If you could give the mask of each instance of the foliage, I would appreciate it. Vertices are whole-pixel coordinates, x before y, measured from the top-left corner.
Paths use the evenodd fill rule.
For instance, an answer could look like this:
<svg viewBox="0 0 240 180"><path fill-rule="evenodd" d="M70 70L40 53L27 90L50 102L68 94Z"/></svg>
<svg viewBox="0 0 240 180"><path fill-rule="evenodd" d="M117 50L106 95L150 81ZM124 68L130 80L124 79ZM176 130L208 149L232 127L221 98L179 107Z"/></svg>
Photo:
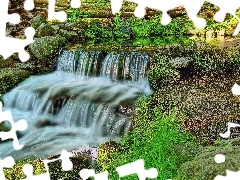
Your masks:
<svg viewBox="0 0 240 180"><path fill-rule="evenodd" d="M66 20L69 22L73 22L81 18L85 18L89 17L89 12L83 11L78 10L78 9L71 8L65 12L67 12L68 19Z"/></svg>
<svg viewBox="0 0 240 180"><path fill-rule="evenodd" d="M223 75L227 76L228 75L239 74L240 67L240 63L239 59L240 55L239 52L231 53L227 51L215 48L211 48L211 50L210 51L207 47L206 49L202 49L193 53L193 56L195 60L194 62L194 66L197 74L201 75L212 75L214 76L219 75Z"/></svg>
<svg viewBox="0 0 240 180"><path fill-rule="evenodd" d="M134 44L141 45L162 45L162 41L158 40L160 36L164 40L164 44L183 43L191 43L185 39L189 34L189 29L195 29L192 21L183 13L180 17L176 17L172 19L171 23L165 26L161 24L161 20L162 16L158 15L153 16L149 19L140 19L133 16L129 18L127 17L123 17L122 12L127 12L132 11L136 8L136 3L124 2L121 9L121 12L116 15L110 18L105 28L99 28L98 26L92 25L87 29L87 37L90 41L97 38L105 42L104 38L109 39L110 37L109 43L120 41L120 39L128 40L143 39L147 37L148 39ZM238 22L237 19L230 15L226 16L226 19L222 22L216 22L213 17L219 8L212 4L208 3L204 3L200 12L199 16L207 20L207 26L203 29L204 33L200 35L203 36L206 31L211 30L217 31L224 30L226 35L231 35L233 32ZM89 9L95 9L102 12L110 11L110 2L104 0L98 1L93 0L84 2ZM70 8L67 12L68 12L69 21L74 22L77 20L86 18L90 15L89 11L82 11L84 10ZM158 39L157 41L148 40L150 39ZM237 11L236 14L239 15L240 11ZM124 29L128 29L128 30L124 32ZM165 38L169 36L173 38ZM98 37L99 34L103 36Z"/></svg>
<svg viewBox="0 0 240 180"><path fill-rule="evenodd" d="M85 34L85 36L90 39L95 39L108 38L112 38L113 36L113 34L110 28L106 26L102 25L99 23L93 23L86 29Z"/></svg>
<svg viewBox="0 0 240 180"><path fill-rule="evenodd" d="M153 88L156 89L160 86L164 86L165 85L175 76L177 72L172 68L169 62L171 60L171 56L170 56L166 54L161 54L155 53L153 59L152 57L152 61L149 74L148 73L148 78Z"/></svg>
<svg viewBox="0 0 240 180"><path fill-rule="evenodd" d="M29 77L30 73L27 71L16 68L4 68L0 70L0 87L0 94L2 94L9 90L24 80L28 77Z"/></svg>
<svg viewBox="0 0 240 180"><path fill-rule="evenodd" d="M182 163L192 159L188 152L184 152L176 151L177 150L173 147L180 144L184 145L188 144L189 146L191 143L195 144L192 137L186 133L181 131L179 124L176 122L174 113L172 116L164 116L162 112L160 107L153 109L150 108L149 103L151 102L151 98L146 99L142 98L144 99L140 99L137 105L137 113L136 117L134 121L134 130L122 139L122 147L127 147L126 151L118 153L112 153L108 160L109 166L104 169L100 169L100 171L107 170L110 172L110 179L118 179L118 176L115 170L116 167L132 162L139 159L144 159L146 169L153 167L159 172L158 179L166 179L174 177L177 170ZM135 175L131 175L121 179L137 179Z"/></svg>

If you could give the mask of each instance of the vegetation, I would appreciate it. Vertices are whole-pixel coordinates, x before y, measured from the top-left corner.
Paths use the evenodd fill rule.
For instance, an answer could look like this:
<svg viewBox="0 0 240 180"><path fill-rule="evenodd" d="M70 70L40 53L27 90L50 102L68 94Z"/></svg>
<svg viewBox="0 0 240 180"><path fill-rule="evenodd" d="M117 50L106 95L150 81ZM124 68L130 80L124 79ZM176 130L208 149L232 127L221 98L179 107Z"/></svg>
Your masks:
<svg viewBox="0 0 240 180"><path fill-rule="evenodd" d="M178 123L175 118L174 112L170 115L164 115L162 112L160 107L153 109L150 108L151 98L143 99L140 99L137 105L137 112L134 123L134 130L125 137L124 137L122 141L121 146L125 147L125 151L118 153L110 153L108 158L102 158L100 153L98 159L99 159L98 164L100 167L100 171L108 170L110 172L110 179L118 179L118 176L115 170L116 167L132 162L139 159L144 159L146 169L153 167L157 168L159 174L157 179L162 179L173 178L178 169L182 163L190 160L193 158L194 150L197 144L194 142L194 138L187 133L182 131ZM121 179L137 179L137 175L132 175ZM184 147L181 151L177 150L175 146L180 146ZM192 150L193 154L190 153L190 149Z"/></svg>
<svg viewBox="0 0 240 180"><path fill-rule="evenodd" d="M116 15L109 18L101 19L95 21L90 14L95 8L100 14L100 11L107 12L111 13L110 4L109 2L101 1L96 2L87 2L87 7L83 9L68 9L68 22L76 22L86 19L85 23L88 23L88 27L84 30L86 30L85 36L87 40L93 43L102 43L113 44L120 43L131 40L130 44L139 46L140 45L158 45L160 46L168 44L180 44L189 45L193 42L189 40L190 30L196 29L195 28L192 21L185 15L183 10L178 17L173 18L171 23L165 26L160 23L161 19L161 13L146 17L142 19L137 18L133 15L128 17L123 12L133 12L136 6L134 3L124 2L122 7L121 12ZM223 30L226 36L232 35L232 34L238 23L237 19L231 15L228 15L224 21L220 23L215 21L213 17L218 10L218 7L208 3L205 3L200 11L199 16L205 18L207 21L207 25L204 29L200 34L198 33L196 38L201 38L205 36L205 32L209 30L214 30L215 32ZM237 11L237 15L240 13Z"/></svg>
<svg viewBox="0 0 240 180"><path fill-rule="evenodd" d="M205 46L201 49L198 49L189 38L189 30L194 29L194 25L184 13L179 16L174 18L170 24L165 26L161 25L161 13L139 19L133 16L127 17L121 12L114 16L103 18L92 18L93 13L87 9L73 9L71 8L67 11L68 15L68 24L77 28L86 43L90 44L95 43L106 45L115 45L114 48L119 45L145 46L149 45L158 46L163 46L171 44L178 44L187 45L189 48L177 47L179 46L165 47L155 52L151 62L151 67L148 76L148 78L155 92L151 97L140 99L137 105L137 112L134 118L134 130L122 139L120 146L121 151L104 154L100 152L97 163L99 172L106 170L110 171L110 179L118 179L118 174L114 171L116 167L132 162L139 159L144 159L146 169L153 167L157 168L159 174L157 179L180 178L185 177L189 179L191 177L186 173L189 167L195 172L195 166L201 169L203 165L212 163L212 158L214 154L209 155L207 161L201 161L197 158L194 158L200 146L194 136L203 142L207 136L206 146L215 141L219 132L215 129L227 129L222 125L226 122L221 119L228 119L232 112L223 105L222 109L222 101L226 102L227 95L224 94L225 98L215 97L218 101L217 106L210 100L216 94L222 94L221 89L218 91L213 88L205 87L186 86L166 87L181 76L181 69L193 69L193 77L214 77L214 78L239 75L240 69L240 52L237 51L233 53L215 48ZM218 23L212 18L218 9L216 6L205 4L202 9L199 16L207 19L207 25L203 31L196 36L203 36L207 30L224 30L226 35L231 35L238 22L233 16L228 15L223 23ZM0 94L4 93L15 86L31 74L23 69L15 68L11 60L1 62L0 78L1 86ZM53 48L45 42L39 46L35 47L37 56L45 62L46 57L58 48L58 43ZM14 168L5 170L6 178L24 178L24 174L21 171L23 164L30 162L28 161L21 161L16 164ZM52 167L51 176L56 179L66 177L78 179L79 168L73 172L66 172L58 171L60 165ZM88 7L96 10L102 9L102 12L110 10L110 1L83 0L82 3L88 3ZM187 65L180 67L174 67L170 60L179 57L191 57L191 62ZM223 117L216 113L216 118L209 119L207 116L200 117L200 111L208 113L212 115L216 107L228 115ZM133 11L137 4L128 3L123 6L122 11ZM37 159L36 167L34 174L40 174L45 172ZM238 106L239 101L229 96L230 101L226 103L236 103ZM121 179L137 179L137 175L132 175ZM199 128L205 128L210 124L210 129L199 132ZM210 113L206 111L202 104L206 105L210 109ZM83 161L81 157L80 160L76 160L74 164L79 164ZM66 44L65 40L61 38L59 44ZM56 25L60 22L48 22ZM194 178L200 176L196 172ZM210 97L213 90L216 93ZM44 39L49 42L49 37ZM41 66L42 72L46 71ZM202 120L199 123L198 116ZM39 49L45 48L39 52ZM119 71L122 67L120 64ZM182 102L182 106L178 105ZM212 126L213 122L216 126ZM217 140L215 144L219 144Z"/></svg>
<svg viewBox="0 0 240 180"><path fill-rule="evenodd" d="M30 73L27 71L21 69L15 68L4 68L0 70L0 79L1 85L0 83L1 88L0 90L0 94L2 94L16 86L21 82L28 77L29 77Z"/></svg>

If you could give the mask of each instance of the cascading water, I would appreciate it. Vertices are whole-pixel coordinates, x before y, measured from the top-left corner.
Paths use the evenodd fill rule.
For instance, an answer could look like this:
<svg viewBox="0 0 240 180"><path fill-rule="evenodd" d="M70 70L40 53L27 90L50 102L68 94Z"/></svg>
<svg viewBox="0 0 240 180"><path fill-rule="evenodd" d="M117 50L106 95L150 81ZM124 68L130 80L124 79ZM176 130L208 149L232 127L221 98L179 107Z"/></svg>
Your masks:
<svg viewBox="0 0 240 180"><path fill-rule="evenodd" d="M32 158L36 156L40 158L45 158L51 155L55 154L63 149L71 150L86 146L97 146L101 143L111 139L119 141L122 135L128 132L131 126L131 119L123 113L119 112L119 107L123 104L128 104L133 102L143 93L151 93L146 77L146 72L148 60L148 55L141 53L104 53L100 51L93 51L74 50L70 51L63 51L58 60L58 64L57 71L50 74L30 77L18 86L3 96L4 104L3 110L11 110L15 121L22 119L28 120L28 129L19 134L19 142L25 146L19 151L13 151L12 142L2 142L0 146L0 154L1 158L11 155L17 160L27 157Z"/></svg>

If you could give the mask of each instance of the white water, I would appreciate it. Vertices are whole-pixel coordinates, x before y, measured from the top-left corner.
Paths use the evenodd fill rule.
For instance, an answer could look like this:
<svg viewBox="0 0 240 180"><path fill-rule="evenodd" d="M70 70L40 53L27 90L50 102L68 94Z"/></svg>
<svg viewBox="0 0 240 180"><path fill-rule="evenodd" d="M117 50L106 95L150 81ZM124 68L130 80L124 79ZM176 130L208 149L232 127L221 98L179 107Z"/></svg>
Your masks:
<svg viewBox="0 0 240 180"><path fill-rule="evenodd" d="M117 112L120 105L136 101L142 93L150 93L151 91L145 76L147 58L141 54L133 53L129 55L117 54L119 55L108 54L104 59L99 51L93 51L89 52L79 51L70 52L65 51L59 58L57 71L47 75L34 76L29 78L11 91L3 96L4 104L4 110L11 110L15 121L24 118L28 123L28 128L25 132L20 132L20 143L24 145L23 149L19 151L14 151L11 142L5 142L0 145L0 157L2 158L11 155L17 160L27 157L33 157L45 158L58 152L64 149L70 150L86 146L91 147L97 146L101 143L111 139L119 141L122 135L126 134L129 130L131 125L131 119L125 115ZM119 61L124 61L122 71L124 75L121 81L117 81Z"/></svg>

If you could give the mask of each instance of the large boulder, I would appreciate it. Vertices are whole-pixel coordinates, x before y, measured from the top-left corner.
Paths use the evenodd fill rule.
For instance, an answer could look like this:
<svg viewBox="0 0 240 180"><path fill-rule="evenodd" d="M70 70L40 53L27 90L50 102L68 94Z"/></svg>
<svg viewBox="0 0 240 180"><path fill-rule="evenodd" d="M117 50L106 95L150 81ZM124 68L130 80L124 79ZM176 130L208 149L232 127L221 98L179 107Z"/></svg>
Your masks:
<svg viewBox="0 0 240 180"><path fill-rule="evenodd" d="M212 179L219 175L224 176L226 176L226 170L234 171L238 171L240 168L240 158L239 153L240 155L240 150L239 146L233 146L229 145L229 146L220 147L216 147L206 148L202 153L197 156L191 161L184 163L180 168L175 178L173 179L180 180L178 179L184 180L193 179L195 180ZM225 162L220 163L216 163L214 159L214 158L217 154L221 154L225 155Z"/></svg>
<svg viewBox="0 0 240 180"><path fill-rule="evenodd" d="M30 50L35 57L40 60L41 60L48 57L58 51L60 47L64 46L66 42L66 39L60 36L44 36L46 37L36 38L35 41L29 46L30 48Z"/></svg>
<svg viewBox="0 0 240 180"><path fill-rule="evenodd" d="M31 26L35 29L37 29L41 24L46 23L46 18L41 14L39 14L33 18L30 22Z"/></svg>

